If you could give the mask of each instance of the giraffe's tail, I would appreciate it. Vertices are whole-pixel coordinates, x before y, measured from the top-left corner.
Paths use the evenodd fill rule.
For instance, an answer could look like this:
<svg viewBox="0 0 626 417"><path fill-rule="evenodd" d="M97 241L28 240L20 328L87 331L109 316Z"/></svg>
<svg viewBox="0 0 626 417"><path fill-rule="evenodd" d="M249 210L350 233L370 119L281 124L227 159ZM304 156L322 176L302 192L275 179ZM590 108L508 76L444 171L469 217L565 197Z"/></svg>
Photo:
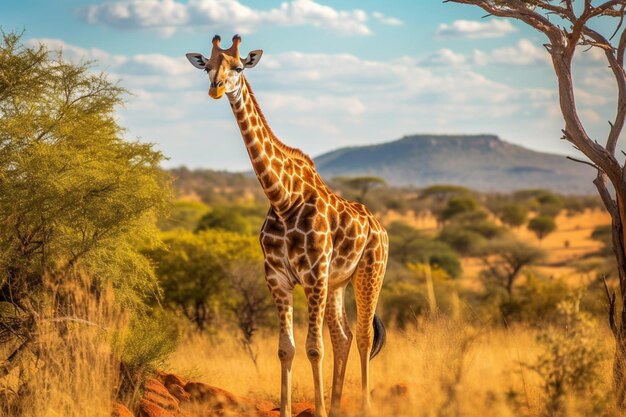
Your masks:
<svg viewBox="0 0 626 417"><path fill-rule="evenodd" d="M381 351L385 344L386 340L386 331L382 321L377 315L374 315L373 322L374 337L373 342L372 349L370 355L370 360L374 358Z"/></svg>

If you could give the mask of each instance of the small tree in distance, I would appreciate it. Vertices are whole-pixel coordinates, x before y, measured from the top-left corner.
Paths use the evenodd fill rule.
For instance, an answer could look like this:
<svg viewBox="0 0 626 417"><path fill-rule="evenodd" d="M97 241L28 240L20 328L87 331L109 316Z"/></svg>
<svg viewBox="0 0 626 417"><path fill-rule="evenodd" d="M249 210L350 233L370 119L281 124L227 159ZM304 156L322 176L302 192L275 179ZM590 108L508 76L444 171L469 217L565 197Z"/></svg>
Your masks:
<svg viewBox="0 0 626 417"><path fill-rule="evenodd" d="M626 317L626 246L626 187L625 164L619 161L616 155L617 143L623 129L626 118L626 73L624 69L624 57L626 49L626 30L623 24L626 10L625 0L612 0L600 1L593 5L591 0L586 0L575 7L573 0L551 1L547 0L443 0L449 2L475 5L480 7L490 15L516 19L532 27L545 35L549 41L544 45L551 59L558 83L559 103L565 123L562 136L587 157L590 161L577 161L591 166L598 171L594 183L603 202L612 219L612 234L613 248L618 267L620 295L622 299L620 317ZM617 101L615 115L605 140L590 137L581 120L576 105L572 72L573 57L578 47L601 49L616 85ZM614 296L610 301L609 316L610 326L617 343L614 360L614 384L618 406L624 407L626 398L626 319L617 323L615 317L616 304ZM608 29L612 18L615 30ZM607 187L607 180L611 182L611 187Z"/></svg>
<svg viewBox="0 0 626 417"><path fill-rule="evenodd" d="M484 280L493 281L505 288L510 298L515 282L524 268L540 261L545 258L545 252L541 249L517 240L513 238L498 238L481 245L473 254L480 259L485 267L481 274Z"/></svg>
<svg viewBox="0 0 626 417"><path fill-rule="evenodd" d="M528 224L528 229L535 233L535 234L540 241L544 239L547 235L555 231L557 227L555 221L552 217L545 215L540 215L530 220Z"/></svg>
<svg viewBox="0 0 626 417"><path fill-rule="evenodd" d="M358 195L356 198L358 202L363 203L367 195L371 189L375 187L380 186L386 185L386 181L382 178L374 176L358 176L360 177L346 178L336 178L336 180L352 189L358 191Z"/></svg>
<svg viewBox="0 0 626 417"><path fill-rule="evenodd" d="M455 196L449 199L448 203L443 210L439 213L438 217L440 222L442 223L453 218L454 217L460 215L474 212L479 211L479 207L478 203L472 195L468 195L466 196Z"/></svg>
<svg viewBox="0 0 626 417"><path fill-rule="evenodd" d="M521 226L526 223L528 215L528 210L523 206L519 204L509 204L504 206L499 214L500 220L505 224L511 227L517 227Z"/></svg>

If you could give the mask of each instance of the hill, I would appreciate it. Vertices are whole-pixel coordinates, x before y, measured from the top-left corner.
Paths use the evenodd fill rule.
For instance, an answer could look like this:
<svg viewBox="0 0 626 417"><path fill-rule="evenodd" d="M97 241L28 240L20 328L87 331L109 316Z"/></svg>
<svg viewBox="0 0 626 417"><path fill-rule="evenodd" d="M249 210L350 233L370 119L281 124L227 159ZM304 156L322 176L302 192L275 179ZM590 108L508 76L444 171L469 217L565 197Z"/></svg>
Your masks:
<svg viewBox="0 0 626 417"><path fill-rule="evenodd" d="M455 184L482 191L498 191L505 192L530 188L545 188L564 194L586 194L595 192L592 183L595 173L592 169L568 160L562 155L538 152L506 142L493 135L411 135L395 141L374 145L342 148L319 156L314 159L318 170L324 177L374 175L382 177L391 185L424 187L435 184Z"/></svg>

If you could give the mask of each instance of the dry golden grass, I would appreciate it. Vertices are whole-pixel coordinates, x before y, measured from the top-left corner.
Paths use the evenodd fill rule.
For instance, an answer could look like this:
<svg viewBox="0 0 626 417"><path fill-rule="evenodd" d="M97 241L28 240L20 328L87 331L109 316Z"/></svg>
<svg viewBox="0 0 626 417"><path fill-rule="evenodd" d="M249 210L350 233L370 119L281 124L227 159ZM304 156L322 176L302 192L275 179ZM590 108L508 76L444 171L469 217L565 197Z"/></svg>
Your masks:
<svg viewBox="0 0 626 417"><path fill-rule="evenodd" d="M449 320L437 320L423 324L421 328L405 331L392 330L388 332L388 342L382 354L372 361L372 378L373 400L377 416L478 416L482 417L539 416L543 413L544 396L541 379L525 365L533 363L541 350L536 340L537 331L521 327L510 329L482 329ZM276 353L278 335L268 332L256 336L255 347L259 353L258 370L241 347L235 336L224 331L213 337L194 333L187 336L171 360L169 370L199 379L238 394L278 402L280 378L279 372L280 366ZM312 401L313 390L310 366L304 351L305 332L300 328L296 336L297 351L293 371L293 401ZM353 344L346 376L344 392L344 405L349 416L359 416L360 390L360 378L357 352ZM567 416L587 416L587 409L580 404L589 403L589 398L569 398L571 409ZM326 336L325 381L325 391L329 392L332 373L332 350ZM610 390L611 363L607 354L601 370L602 380L600 390ZM598 329L598 339L606 341L604 348L608 352L611 348L611 338L603 329Z"/></svg>
<svg viewBox="0 0 626 417"><path fill-rule="evenodd" d="M0 380L0 417L22 417L110 417L119 379L119 365L112 352L109 336L113 330L121 327L121 316L115 305L111 291L106 291L98 298L90 294L88 281L84 281L83 285L55 286L52 298L63 297L72 308L67 315L58 316L48 307L57 303L49 302L41 311L37 326L37 339L30 349L38 352L37 359L27 353L22 366L17 368L5 378Z"/></svg>
<svg viewBox="0 0 626 417"><path fill-rule="evenodd" d="M524 327L509 329L479 329L450 320L437 320L408 331L389 330L387 347L372 363L372 385L376 416L460 416L473 417L541 416L544 411L545 395L541 379L525 365L534 363L541 350L536 340L538 330ZM278 402L280 383L280 365L276 353L278 336L269 330L258 334L255 343L258 354L258 369L241 347L236 335L223 331L210 337L196 333L189 333L170 361L171 370L202 380L235 393ZM549 276L566 279L569 284L580 285L586 278L566 264L580 256L597 250L600 244L590 239L593 228L611 221L604 211L588 211L574 216L558 215L557 230L541 242L525 227L513 231L519 238L542 247L548 252L547 264L537 269ZM304 350L305 330L299 328L296 334L297 351L293 373L293 401L312 401L313 390L310 367ZM359 415L360 387L358 353L353 345L345 381L344 402L350 415ZM607 354L600 373L599 392L610 392L612 338L603 326L598 326L597 336ZM604 412L593 413L591 395L583 398L568 397L567 416L612 415ZM460 280L462 285L469 287L481 284L476 278L482 266L477 259L463 259L464 275ZM389 213L384 221L404 220L418 228L431 232L437 230L434 217L404 217ZM330 342L326 336L325 380L327 393L332 375L332 353ZM611 409L608 404L600 404L599 409Z"/></svg>

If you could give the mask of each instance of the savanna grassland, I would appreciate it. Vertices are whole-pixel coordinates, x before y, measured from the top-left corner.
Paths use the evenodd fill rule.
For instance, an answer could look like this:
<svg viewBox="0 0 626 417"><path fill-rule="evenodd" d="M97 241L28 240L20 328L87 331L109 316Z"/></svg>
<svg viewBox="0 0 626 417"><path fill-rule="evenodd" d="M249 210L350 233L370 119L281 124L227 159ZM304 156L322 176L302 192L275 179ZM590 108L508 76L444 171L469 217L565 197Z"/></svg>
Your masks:
<svg viewBox="0 0 626 417"><path fill-rule="evenodd" d="M148 144L127 140L115 114L126 92L103 74L95 74L88 63L72 64L42 47L25 47L17 34L5 34L0 48L0 252L0 416L108 416L124 407L137 415L150 415L143 401L153 394L147 385L163 371L216 386L236 394L276 403L279 393L276 311L265 287L258 233L268 207L254 176L207 170L161 169L163 155ZM541 189L518 190L507 193L482 193L449 184L420 189L392 187L377 177L327 178L332 188L345 197L363 202L384 222L390 237L390 259L378 311L388 328L387 348L371 363L375 416L617 416L611 389L613 339L607 324L607 304L603 276L611 289L615 284L615 264L611 253L609 220L596 197L564 195ZM306 307L301 290L294 296L297 350L294 366L294 400L312 400L312 380L303 347ZM344 392L346 415L360 416L357 356L353 346ZM331 348L326 339L325 381L329 389ZM227 411L198 410L189 416L229 415ZM348 292L348 316L354 317L352 295ZM186 415L169 408L159 415Z"/></svg>
<svg viewBox="0 0 626 417"><path fill-rule="evenodd" d="M455 187L441 187L452 195L470 195L487 205L496 200L515 200L530 193L528 216L540 216L540 210L554 212L555 229L541 239L526 225L508 226L492 212L489 216L491 224L506 228L507 239L541 249L544 257L525 266L515 284L512 297L494 305L501 288L493 288L492 277L485 277L485 262L471 252L461 255L455 249L462 272L454 277L433 261L431 272L434 283L436 311L431 314L423 268L409 262L407 271L391 264L379 308L388 320L388 341L383 354L372 362L373 396L379 415L470 416L555 415L554 406L566 415L614 415L611 396L612 339L605 321L607 304L598 281L600 270L610 275L610 260L603 251L604 244L599 235L609 222L608 215L598 208L591 198L565 198L573 207L568 210L557 195L539 190L504 196L481 195ZM187 332L168 363L171 371L197 378L208 378L212 383L239 394L276 401L280 374L275 352L278 337L271 328L260 328L252 344L254 359L236 331L209 333ZM442 223L434 212L420 213L388 209L380 213L391 232L391 242L398 224L410 225L426 243L417 252L428 252L430 244L437 246L443 231L456 221ZM313 388L303 343L307 333L301 324L296 335L297 352L294 364L294 401L310 401ZM346 408L348 415L358 415L360 380L357 352L353 345L346 380ZM578 378L597 382L557 395L553 385ZM560 209L541 207L534 198L557 197ZM367 197L374 199L388 197L389 190L382 187ZM179 204L185 206L198 199L197 193L188 193ZM425 204L417 191L407 204ZM324 371L329 378L332 373L332 362L328 357ZM360 191L334 184L347 195ZM557 369L560 365L570 368L561 375ZM331 357L330 342L326 336L327 355ZM218 174L198 171L197 176ZM439 187L422 193L441 192ZM408 246L417 242L398 240ZM448 207L447 203L440 206L440 213ZM408 194L393 190L398 196ZM306 317L301 307L299 317Z"/></svg>

